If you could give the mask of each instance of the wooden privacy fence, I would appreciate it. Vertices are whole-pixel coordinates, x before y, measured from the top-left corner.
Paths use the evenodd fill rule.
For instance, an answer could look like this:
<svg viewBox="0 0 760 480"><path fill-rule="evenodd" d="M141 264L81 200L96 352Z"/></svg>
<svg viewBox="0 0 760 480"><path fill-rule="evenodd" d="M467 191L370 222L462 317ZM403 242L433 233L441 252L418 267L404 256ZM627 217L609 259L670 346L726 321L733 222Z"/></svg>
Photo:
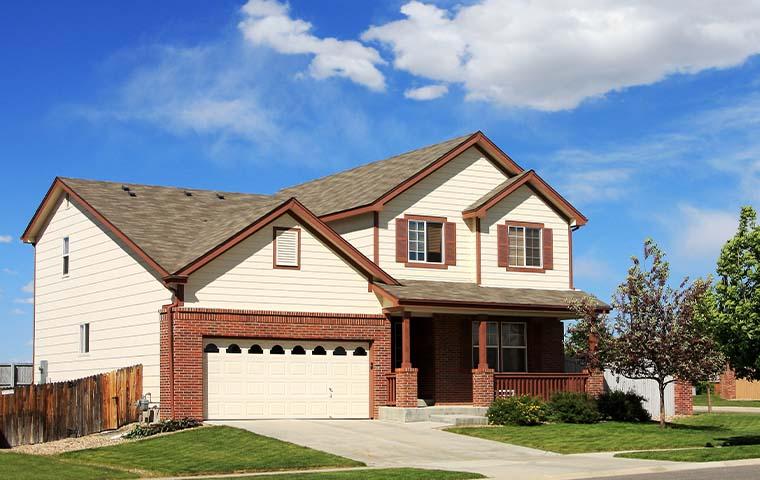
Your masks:
<svg viewBox="0 0 760 480"><path fill-rule="evenodd" d="M11 394L0 395L0 448L51 441L74 436L80 436L120 427L140 419L136 404L142 395L142 365L138 365L71 381L16 387Z"/></svg>

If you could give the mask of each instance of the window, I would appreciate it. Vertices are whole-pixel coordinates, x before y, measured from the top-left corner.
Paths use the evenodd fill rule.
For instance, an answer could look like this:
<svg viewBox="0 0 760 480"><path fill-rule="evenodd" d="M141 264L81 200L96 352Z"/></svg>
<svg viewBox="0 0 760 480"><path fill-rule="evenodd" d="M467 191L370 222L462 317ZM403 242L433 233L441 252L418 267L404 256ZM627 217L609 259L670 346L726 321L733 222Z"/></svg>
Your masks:
<svg viewBox="0 0 760 480"><path fill-rule="evenodd" d="M80 353L88 353L90 349L90 323L85 323L80 325Z"/></svg>
<svg viewBox="0 0 760 480"><path fill-rule="evenodd" d="M487 322L487 359L489 368L504 372L527 372L527 351L526 324L521 322ZM479 322L475 321L472 328L473 362L473 367L477 367L479 359L478 354L479 347L478 342L478 326Z"/></svg>
<svg viewBox="0 0 760 480"><path fill-rule="evenodd" d="M279 345L274 345L270 350L270 354L275 355L284 355L285 352L284 351L283 347Z"/></svg>
<svg viewBox="0 0 760 480"><path fill-rule="evenodd" d="M541 228L536 228L521 226L515 226L509 225L508 230L509 256L509 267L531 267L540 268L542 265L541 252Z"/></svg>
<svg viewBox="0 0 760 480"><path fill-rule="evenodd" d="M316 346L312 351L312 355L316 355L321 356L326 355L326 350L321 346Z"/></svg>
<svg viewBox="0 0 760 480"><path fill-rule="evenodd" d="M300 267L300 230L293 228L282 228L274 227L274 268L291 268L296 269Z"/></svg>
<svg viewBox="0 0 760 480"><path fill-rule="evenodd" d="M248 351L249 354L263 354L263 350L261 346L257 344L255 344L251 346Z"/></svg>
<svg viewBox="0 0 760 480"><path fill-rule="evenodd" d="M408 259L412 262L443 263L443 223L437 222L430 222L422 220L409 220L408 227Z"/></svg>
<svg viewBox="0 0 760 480"><path fill-rule="evenodd" d="M345 356L347 355L346 351L342 346L338 346L338 347L334 349L333 354L335 356Z"/></svg>
<svg viewBox="0 0 760 480"><path fill-rule="evenodd" d="M294 355L304 355L306 354L305 350L302 346L298 345L295 345L291 350L291 354Z"/></svg>
<svg viewBox="0 0 760 480"><path fill-rule="evenodd" d="M233 343L229 345L226 349L226 353L231 354L240 354L241 350L239 346L238 345Z"/></svg>
<svg viewBox="0 0 760 480"><path fill-rule="evenodd" d="M353 355L356 356L367 356L367 354L366 350L362 347L358 347L354 350Z"/></svg>
<svg viewBox="0 0 760 480"><path fill-rule="evenodd" d="M206 353L218 353L219 351L218 347L214 344L212 343L208 343L204 349L205 354Z"/></svg>
<svg viewBox="0 0 760 480"><path fill-rule="evenodd" d="M62 274L65 276L69 274L69 267L70 265L69 260L70 242L69 237L63 237L62 256Z"/></svg>

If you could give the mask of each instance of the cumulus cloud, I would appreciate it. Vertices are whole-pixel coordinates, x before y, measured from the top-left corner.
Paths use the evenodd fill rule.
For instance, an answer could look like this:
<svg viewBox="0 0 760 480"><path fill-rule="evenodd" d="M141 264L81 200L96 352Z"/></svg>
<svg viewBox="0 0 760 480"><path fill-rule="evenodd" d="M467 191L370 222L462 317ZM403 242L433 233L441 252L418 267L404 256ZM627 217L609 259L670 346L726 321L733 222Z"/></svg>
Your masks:
<svg viewBox="0 0 760 480"><path fill-rule="evenodd" d="M417 88L408 89L404 92L404 96L409 99L424 101L427 100L432 100L443 96L448 93L448 86L439 84L437 85L429 85Z"/></svg>
<svg viewBox="0 0 760 480"><path fill-rule="evenodd" d="M11 243L12 241L12 237L9 235L0 235L0 243Z"/></svg>
<svg viewBox="0 0 760 480"><path fill-rule="evenodd" d="M31 297L27 297L25 298L18 298L14 299L14 303L19 304L32 304L34 303L34 299Z"/></svg>
<svg viewBox="0 0 760 480"><path fill-rule="evenodd" d="M711 1L661 1L621 2L614 0L548 0L537 2L522 0L485 0L479 3L451 10L416 1L401 6L402 19L371 27L362 35L362 40L378 42L392 50L394 67L417 76L444 83L462 83L470 99L492 101L500 104L551 111L574 108L585 99L632 86L652 84L674 73L695 73L705 69L731 67L742 63L748 56L760 52L760 3L750 0L735 0L729 8L719 8Z"/></svg>
<svg viewBox="0 0 760 480"><path fill-rule="evenodd" d="M348 78L375 91L383 91L385 87L385 78L376 66L385 63L378 51L353 40L339 40L331 37L320 38L311 33L312 29L311 23L289 16L289 6L274 0L250 0L240 9L245 17L239 24L239 29L247 40L254 45L262 45L270 47L281 54L304 54L313 55L308 71L314 78L321 79L335 76Z"/></svg>
<svg viewBox="0 0 760 480"><path fill-rule="evenodd" d="M681 257L692 258L716 258L725 242L734 235L738 226L738 212L699 208L689 204L680 204L678 208L679 215L668 218L668 225L673 231L675 243L679 246L676 250Z"/></svg>

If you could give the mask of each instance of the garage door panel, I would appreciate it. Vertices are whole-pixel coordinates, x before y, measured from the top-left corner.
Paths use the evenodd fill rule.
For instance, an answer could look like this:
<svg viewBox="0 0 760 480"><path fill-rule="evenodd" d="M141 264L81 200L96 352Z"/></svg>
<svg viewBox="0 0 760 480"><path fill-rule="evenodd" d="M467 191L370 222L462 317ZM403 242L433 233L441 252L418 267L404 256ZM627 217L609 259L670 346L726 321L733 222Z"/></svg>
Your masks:
<svg viewBox="0 0 760 480"><path fill-rule="evenodd" d="M220 351L204 353L204 374L205 414L208 419L283 418L367 418L369 411L369 366L368 355L353 355L358 346L360 354L369 351L369 344L360 342L298 342L279 340L209 339L205 343L214 343ZM239 346L241 353L226 353L227 346L234 343ZM314 353L318 346L324 349L324 355ZM285 352L283 354L271 354L272 349ZM346 355L333 355L337 348L339 354L344 350Z"/></svg>

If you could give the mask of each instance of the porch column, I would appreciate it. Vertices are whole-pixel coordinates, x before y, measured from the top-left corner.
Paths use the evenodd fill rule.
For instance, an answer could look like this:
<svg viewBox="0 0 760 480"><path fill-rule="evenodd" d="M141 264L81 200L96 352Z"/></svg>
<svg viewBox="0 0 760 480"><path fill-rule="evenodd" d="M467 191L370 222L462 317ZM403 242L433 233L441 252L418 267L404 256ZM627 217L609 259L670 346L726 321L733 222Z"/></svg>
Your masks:
<svg viewBox="0 0 760 480"><path fill-rule="evenodd" d="M417 407L418 395L418 390L417 386L418 378L418 369L412 367L410 351L410 332L411 312L404 312L402 320L402 358L401 367L396 370L396 407L412 408Z"/></svg>
<svg viewBox="0 0 760 480"><path fill-rule="evenodd" d="M494 398L494 370L489 368L487 361L487 316L479 316L477 320L478 322L478 363L477 368L472 370L473 406L487 407L491 404Z"/></svg>

